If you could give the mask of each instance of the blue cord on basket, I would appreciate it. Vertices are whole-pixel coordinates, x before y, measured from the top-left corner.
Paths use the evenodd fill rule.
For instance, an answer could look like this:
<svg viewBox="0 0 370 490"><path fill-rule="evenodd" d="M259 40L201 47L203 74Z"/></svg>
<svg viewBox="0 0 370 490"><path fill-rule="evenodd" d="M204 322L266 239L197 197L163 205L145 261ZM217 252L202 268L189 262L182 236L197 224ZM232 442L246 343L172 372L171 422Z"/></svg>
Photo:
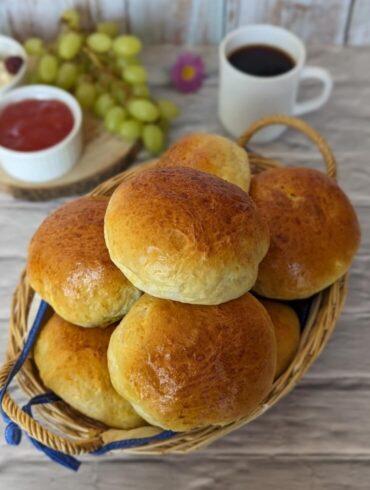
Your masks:
<svg viewBox="0 0 370 490"><path fill-rule="evenodd" d="M9 423L10 421L3 409L2 404L6 391L11 382L15 376L21 368L30 352L35 341L39 330L41 326L43 317L47 310L48 306L44 301L41 301L39 308L22 350L14 365L10 371L6 380L0 392L0 412L2 415L5 422Z"/></svg>
<svg viewBox="0 0 370 490"><path fill-rule="evenodd" d="M21 442L22 432L21 428L15 423L9 419L2 407L3 399L7 389L14 378L21 368L29 354L40 330L44 316L48 308L48 304L42 300L32 326L27 337L22 350L13 367L10 371L6 381L0 391L0 412L4 421L7 425L4 432L4 436L7 443L11 445L17 445ZM147 444L154 441L164 440L173 437L176 433L171 431L165 430L155 436L133 439L122 440L111 442L92 452L95 455L102 455L112 450L119 449L137 447ZM52 460L57 463L65 467L74 471L78 470L81 463L75 458L60 451L57 451L48 447L26 434L36 449L40 450ZM21 409L32 417L32 406L42 404L53 403L61 399L52 393L45 393L34 397Z"/></svg>

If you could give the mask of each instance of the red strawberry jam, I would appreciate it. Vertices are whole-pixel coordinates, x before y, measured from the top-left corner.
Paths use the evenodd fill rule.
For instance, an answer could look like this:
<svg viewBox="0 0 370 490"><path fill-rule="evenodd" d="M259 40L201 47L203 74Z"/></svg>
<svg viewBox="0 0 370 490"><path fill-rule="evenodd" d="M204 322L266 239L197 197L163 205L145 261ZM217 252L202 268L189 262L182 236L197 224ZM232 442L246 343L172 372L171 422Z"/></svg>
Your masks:
<svg viewBox="0 0 370 490"><path fill-rule="evenodd" d="M12 150L28 152L42 150L54 146L65 138L71 131L74 124L74 120L72 112L66 104L57 100L51 99L39 100L41 99L26 99L19 102L8 104L0 113L0 145Z"/></svg>

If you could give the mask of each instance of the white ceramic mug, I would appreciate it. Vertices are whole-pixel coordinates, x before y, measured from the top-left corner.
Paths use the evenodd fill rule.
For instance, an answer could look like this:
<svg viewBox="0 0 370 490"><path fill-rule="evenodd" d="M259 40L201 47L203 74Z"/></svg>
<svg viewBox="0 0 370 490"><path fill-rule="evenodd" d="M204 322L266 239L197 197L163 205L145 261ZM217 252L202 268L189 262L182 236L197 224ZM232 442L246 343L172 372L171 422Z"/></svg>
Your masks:
<svg viewBox="0 0 370 490"><path fill-rule="evenodd" d="M292 33L282 28L270 25L261 24L245 26L230 32L221 43L219 48L220 68L219 107L219 117L226 130L236 137L245 131L252 122L264 116L275 114L300 115L316 110L326 103L331 93L333 84L332 79L328 71L322 68L310 66L304 66L306 57L305 47L301 40ZM265 77L250 75L239 70L232 65L228 59L229 55L238 48L248 45L266 45L278 48L291 56L295 63L294 67L287 72L277 76ZM321 94L310 100L302 102L297 102L297 96L300 80L311 79L321 81L323 88ZM264 142L272 140L279 136L284 130L285 126L273 126L263 130L256 135L254 141Z"/></svg>

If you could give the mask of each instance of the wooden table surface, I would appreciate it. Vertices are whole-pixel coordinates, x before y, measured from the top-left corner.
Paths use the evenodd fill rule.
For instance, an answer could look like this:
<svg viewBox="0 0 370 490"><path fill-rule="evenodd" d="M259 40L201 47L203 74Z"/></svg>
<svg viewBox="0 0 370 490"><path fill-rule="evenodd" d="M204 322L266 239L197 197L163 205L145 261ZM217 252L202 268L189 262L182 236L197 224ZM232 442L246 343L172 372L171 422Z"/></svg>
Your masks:
<svg viewBox="0 0 370 490"><path fill-rule="evenodd" d="M102 458L86 457L79 473L75 474L50 462L24 439L19 447L10 447L0 440L0 490L73 489L182 489L300 489L370 489L370 304L368 293L370 286L370 77L369 48L317 47L309 49L308 63L328 67L334 78L334 90L331 100L324 109L305 118L328 139L336 154L339 166L341 184L356 206L362 226L362 245L351 271L349 297L336 330L325 351L294 391L256 421L195 454L187 456L153 457L120 456L116 453ZM36 203L18 201L0 193L0 356L5 352L11 295L25 262L28 241L44 217L63 201ZM169 66L180 48L169 46L157 46L147 50L144 56L150 66L156 93L176 100L182 108L182 114L171 133L171 141L191 130L223 131L217 120L217 53L214 47L199 48L207 63L208 77L202 90L186 97L173 92L163 76L163 59ZM320 167L321 161L317 151L299 134L288 130L278 141L258 149L289 163ZM307 86L301 92L303 97L315 92L315 87Z"/></svg>

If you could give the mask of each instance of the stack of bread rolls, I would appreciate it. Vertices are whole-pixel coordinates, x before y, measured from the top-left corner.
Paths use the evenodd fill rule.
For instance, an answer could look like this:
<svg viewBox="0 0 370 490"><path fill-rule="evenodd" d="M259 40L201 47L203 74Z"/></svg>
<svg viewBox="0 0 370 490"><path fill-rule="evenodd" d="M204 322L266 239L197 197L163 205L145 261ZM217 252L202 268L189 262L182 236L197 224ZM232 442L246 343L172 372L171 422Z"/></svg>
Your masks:
<svg viewBox="0 0 370 490"><path fill-rule="evenodd" d="M186 136L169 148L155 165L132 174L117 187L110 199L101 197L83 197L63 205L45 220L34 235L29 248L27 275L30 284L55 312L43 326L34 348L34 360L45 385L78 411L111 427L128 429L150 424L177 432L211 425L222 426L249 415L267 396L275 379L287 370L299 347L301 326L296 312L286 301L310 297L334 282L347 271L358 246L360 235L356 215L349 201L334 181L320 172L298 168L273 169L251 177L247 153L235 143L221 136L199 133Z"/></svg>

